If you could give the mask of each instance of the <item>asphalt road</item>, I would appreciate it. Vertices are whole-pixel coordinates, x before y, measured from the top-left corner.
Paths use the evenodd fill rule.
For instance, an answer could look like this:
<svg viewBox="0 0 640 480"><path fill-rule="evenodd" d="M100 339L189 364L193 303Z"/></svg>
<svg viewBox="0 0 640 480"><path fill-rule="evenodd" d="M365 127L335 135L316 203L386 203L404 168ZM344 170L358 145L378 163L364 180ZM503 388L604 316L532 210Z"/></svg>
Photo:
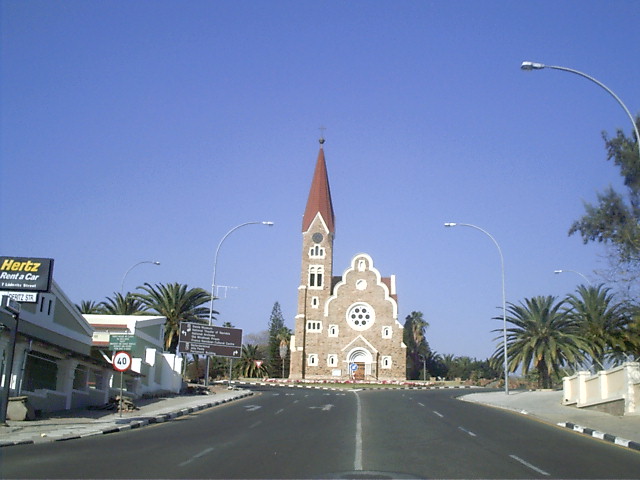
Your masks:
<svg viewBox="0 0 640 480"><path fill-rule="evenodd" d="M131 431L64 442L9 447L0 450L0 478L637 478L640 471L640 454L512 413L454 399L463 391L379 390L354 392L296 389L292 391L259 387L253 397L186 416L171 422Z"/></svg>

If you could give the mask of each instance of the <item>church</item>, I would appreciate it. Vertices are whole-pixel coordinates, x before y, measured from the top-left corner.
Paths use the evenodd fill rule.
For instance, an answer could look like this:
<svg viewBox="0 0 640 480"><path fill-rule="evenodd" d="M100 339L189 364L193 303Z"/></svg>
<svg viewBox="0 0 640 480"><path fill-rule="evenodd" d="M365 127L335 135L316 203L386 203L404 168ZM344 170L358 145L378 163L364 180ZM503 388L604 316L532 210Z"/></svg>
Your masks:
<svg viewBox="0 0 640 480"><path fill-rule="evenodd" d="M402 381L406 379L406 347L403 341L403 326L399 323L395 276L382 277L368 254L360 253L354 256L342 275L334 276L333 255L335 232L335 218L323 146L324 142L322 138L302 223L301 283L298 289L298 304L294 333L291 338L290 380L327 380Z"/></svg>

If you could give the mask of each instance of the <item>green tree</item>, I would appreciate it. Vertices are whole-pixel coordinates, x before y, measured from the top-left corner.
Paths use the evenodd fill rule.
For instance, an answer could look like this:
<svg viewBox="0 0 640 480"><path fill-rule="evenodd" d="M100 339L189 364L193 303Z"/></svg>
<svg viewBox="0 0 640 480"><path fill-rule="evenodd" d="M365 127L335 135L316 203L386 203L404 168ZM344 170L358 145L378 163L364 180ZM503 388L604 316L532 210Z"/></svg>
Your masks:
<svg viewBox="0 0 640 480"><path fill-rule="evenodd" d="M540 296L527 299L519 305L509 302L507 320L512 326L507 329L508 370L514 373L520 366L524 375L532 368L539 373L539 388L551 388L554 375L558 375L562 366L575 365L583 362L587 344L580 335L576 323L566 309L564 300L558 302L555 296ZM502 362L503 346L499 345L491 358L494 366ZM497 329L496 332L502 332L502 329Z"/></svg>
<svg viewBox="0 0 640 480"><path fill-rule="evenodd" d="M285 326L284 325L279 331L276 336L276 338L279 342L278 355L280 359L281 365L281 372L282 378L288 378L290 365L290 341L292 333L291 329Z"/></svg>
<svg viewBox="0 0 640 480"><path fill-rule="evenodd" d="M407 376L411 379L416 379L420 378L420 372L423 367L423 361L420 356L428 358L430 353L429 345L426 339L425 331L429 327L429 323L423 318L422 312L412 311L405 319L403 335L403 340L407 348Z"/></svg>
<svg viewBox="0 0 640 480"><path fill-rule="evenodd" d="M101 313L112 315L138 315L146 313L145 305L139 298L128 292L124 297L120 292L115 292L113 298L107 296L106 300L100 303Z"/></svg>
<svg viewBox="0 0 640 480"><path fill-rule="evenodd" d="M635 357L636 362L640 360L640 306L636 305L633 305L628 308L628 313L630 317L630 321L624 336L625 344L626 345L625 349L627 353L622 355L624 361L628 361Z"/></svg>
<svg viewBox="0 0 640 480"><path fill-rule="evenodd" d="M435 351L430 351L426 361L426 365L429 375L436 378L440 377L444 378L447 374L447 369L443 361L443 356Z"/></svg>
<svg viewBox="0 0 640 480"><path fill-rule="evenodd" d="M594 286L588 286L580 285L575 294L568 295L567 302L570 307L570 314L578 326L578 333L587 343L587 352L591 360L592 367L597 370L605 369L605 359L614 359L616 355L625 351L625 336L631 319L626 314L622 304L615 302L614 297L610 290L602 285Z"/></svg>
<svg viewBox="0 0 640 480"><path fill-rule="evenodd" d="M265 360L257 345L247 344L242 346L241 358L238 361L237 368L241 376L248 378L259 378L268 375L267 367L264 363L258 366L255 361Z"/></svg>
<svg viewBox="0 0 640 480"><path fill-rule="evenodd" d="M569 231L569 236L579 232L584 243L595 242L603 243L613 248L613 256L617 259L618 267L623 266L627 268L640 266L640 162L638 152L638 140L631 137L626 137L622 130L618 129L615 137L611 138L604 132L603 136L607 152L607 160L612 160L623 178L627 193L622 194L609 187L604 193L597 195L597 205L585 203L585 215L573 223ZM640 117L636 117L636 125L640 126Z"/></svg>
<svg viewBox="0 0 640 480"><path fill-rule="evenodd" d="M285 326L284 320L279 302L276 301L273 306L268 326L269 338L268 350L267 369L270 377L280 377L282 371L281 367L282 363L279 354L280 340L278 336L280 332Z"/></svg>
<svg viewBox="0 0 640 480"><path fill-rule="evenodd" d="M442 376L450 380L454 378L453 374L455 369L456 358L454 354L445 354L441 356L441 361L444 368L444 373Z"/></svg>
<svg viewBox="0 0 640 480"><path fill-rule="evenodd" d="M102 308L101 303L97 303L93 301L82 300L80 304L76 304L76 308L83 314L99 314L104 312Z"/></svg>
<svg viewBox="0 0 640 480"><path fill-rule="evenodd" d="M175 354L178 342L180 322L208 323L210 309L205 305L211 301L211 296L206 290L199 288L190 288L186 285L177 283L152 285L147 283L138 288L145 292L135 294L145 307L167 318L165 325L165 349ZM213 311L213 315L219 312Z"/></svg>

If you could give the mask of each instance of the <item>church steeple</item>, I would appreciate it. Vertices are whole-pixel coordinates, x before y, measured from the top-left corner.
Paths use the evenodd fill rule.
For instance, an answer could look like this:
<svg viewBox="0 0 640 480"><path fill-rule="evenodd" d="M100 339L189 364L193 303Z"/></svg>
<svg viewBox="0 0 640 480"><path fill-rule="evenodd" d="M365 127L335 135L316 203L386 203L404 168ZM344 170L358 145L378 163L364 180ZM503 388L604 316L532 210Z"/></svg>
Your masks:
<svg viewBox="0 0 640 480"><path fill-rule="evenodd" d="M315 217L319 213L331 234L335 234L335 217L333 209L326 165L323 148L324 138L320 138L320 147L306 207L303 218L302 232L308 231Z"/></svg>

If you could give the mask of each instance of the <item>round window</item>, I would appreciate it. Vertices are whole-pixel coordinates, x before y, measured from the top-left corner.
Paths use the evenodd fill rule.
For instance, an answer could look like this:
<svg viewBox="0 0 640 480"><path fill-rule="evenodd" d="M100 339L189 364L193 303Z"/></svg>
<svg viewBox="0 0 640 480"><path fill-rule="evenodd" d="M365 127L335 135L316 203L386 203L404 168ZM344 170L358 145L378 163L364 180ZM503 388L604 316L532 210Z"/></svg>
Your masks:
<svg viewBox="0 0 640 480"><path fill-rule="evenodd" d="M375 322L375 314L373 308L367 304L363 303L357 303L350 307L347 312L346 319L351 328L358 330L365 330L371 327Z"/></svg>

